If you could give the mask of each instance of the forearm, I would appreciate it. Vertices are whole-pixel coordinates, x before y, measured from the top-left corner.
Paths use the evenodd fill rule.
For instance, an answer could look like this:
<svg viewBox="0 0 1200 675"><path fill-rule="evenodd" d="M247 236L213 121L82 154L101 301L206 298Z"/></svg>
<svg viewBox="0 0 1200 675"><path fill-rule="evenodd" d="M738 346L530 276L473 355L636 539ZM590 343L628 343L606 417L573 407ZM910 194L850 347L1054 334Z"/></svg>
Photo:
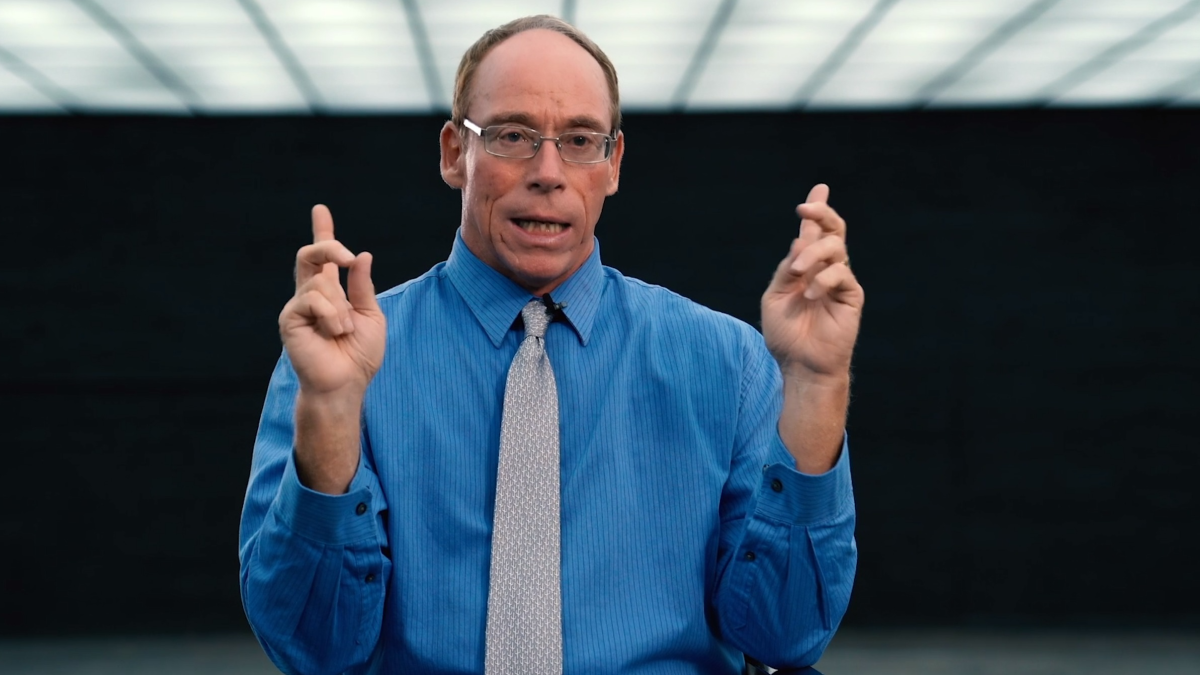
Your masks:
<svg viewBox="0 0 1200 675"><path fill-rule="evenodd" d="M779 435L795 461L797 470L810 475L822 474L831 469L837 462L843 441L849 398L850 375L819 378L785 372L783 379L783 406L778 425Z"/></svg>
<svg viewBox="0 0 1200 675"><path fill-rule="evenodd" d="M297 475L302 485L318 492L334 495L345 494L357 470L360 458L361 416L364 393L356 391L325 395L310 395L301 389L297 396L295 412L295 459Z"/></svg>
<svg viewBox="0 0 1200 675"><path fill-rule="evenodd" d="M290 471L285 473L279 494L242 552L241 586L243 603L248 620L271 659L286 673L341 673L367 661L378 639L391 564L383 552L386 544L378 536L376 511L383 506L371 496L377 485L375 478L365 470L349 493L335 497L304 489Z"/></svg>
<svg viewBox="0 0 1200 675"><path fill-rule="evenodd" d="M815 663L836 630L847 607L853 583L857 555L853 536L855 517L848 451L844 448L832 470L820 475L800 474L775 458L786 459L785 450L778 441L765 460L769 464L761 472L754 507L744 521L730 521L725 556L719 562L721 573L716 598L723 633L744 652L774 667L797 667Z"/></svg>

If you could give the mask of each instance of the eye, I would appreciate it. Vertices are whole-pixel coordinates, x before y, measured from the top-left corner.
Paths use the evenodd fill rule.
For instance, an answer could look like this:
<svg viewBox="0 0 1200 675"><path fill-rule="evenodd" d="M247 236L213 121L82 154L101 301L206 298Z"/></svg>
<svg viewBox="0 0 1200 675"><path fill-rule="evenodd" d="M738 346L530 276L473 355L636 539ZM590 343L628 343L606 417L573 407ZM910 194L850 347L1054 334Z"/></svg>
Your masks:
<svg viewBox="0 0 1200 675"><path fill-rule="evenodd" d="M567 138L565 142L572 147L583 149L598 149L603 147L606 137L602 134L588 132L584 133L580 132L572 135Z"/></svg>
<svg viewBox="0 0 1200 675"><path fill-rule="evenodd" d="M531 142L530 132L519 127L501 127L495 129L493 138L496 143L505 146L517 146L527 144Z"/></svg>

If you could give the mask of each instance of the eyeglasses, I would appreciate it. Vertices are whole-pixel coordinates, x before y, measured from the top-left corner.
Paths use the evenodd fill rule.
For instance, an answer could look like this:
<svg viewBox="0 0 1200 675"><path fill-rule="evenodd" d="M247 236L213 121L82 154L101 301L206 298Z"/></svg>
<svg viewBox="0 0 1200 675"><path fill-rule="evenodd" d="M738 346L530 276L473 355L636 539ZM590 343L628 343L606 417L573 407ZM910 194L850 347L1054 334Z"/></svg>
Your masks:
<svg viewBox="0 0 1200 675"><path fill-rule="evenodd" d="M495 125L482 128L465 118L463 125L482 138L485 152L496 156L521 159L534 157L544 141L554 141L562 159L568 162L586 164L605 162L611 156L615 139L607 134L582 131L568 132L556 137L545 137L535 130L512 124Z"/></svg>

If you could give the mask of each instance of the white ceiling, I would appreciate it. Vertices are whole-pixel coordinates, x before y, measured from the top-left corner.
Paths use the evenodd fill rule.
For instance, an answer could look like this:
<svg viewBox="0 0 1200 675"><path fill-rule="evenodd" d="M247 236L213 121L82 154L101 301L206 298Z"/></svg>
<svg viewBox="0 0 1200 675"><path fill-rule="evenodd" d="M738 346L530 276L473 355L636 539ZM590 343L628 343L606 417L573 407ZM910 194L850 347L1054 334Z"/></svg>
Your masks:
<svg viewBox="0 0 1200 675"><path fill-rule="evenodd" d="M169 114L440 112L448 109L454 71L462 52L484 31L520 15L547 13L570 19L603 47L618 67L625 110L762 110L1041 106L1200 106L1200 0L176 0L0 0L0 112L29 114L130 112Z"/></svg>

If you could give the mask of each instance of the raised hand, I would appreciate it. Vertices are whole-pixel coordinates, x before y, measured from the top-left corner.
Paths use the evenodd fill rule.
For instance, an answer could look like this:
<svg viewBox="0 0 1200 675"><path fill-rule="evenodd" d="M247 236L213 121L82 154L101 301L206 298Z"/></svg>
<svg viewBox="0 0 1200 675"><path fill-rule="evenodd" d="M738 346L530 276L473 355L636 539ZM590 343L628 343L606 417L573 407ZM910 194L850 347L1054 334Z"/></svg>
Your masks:
<svg viewBox="0 0 1200 675"><path fill-rule="evenodd" d="M762 323L765 342L780 366L783 376L783 406L778 427L781 439L796 460L796 468L803 473L820 474L834 466L840 455L848 405L851 355L857 336L865 294L850 269L845 240L846 224L827 203L830 188L821 183L811 190L805 203L796 208L802 219L800 231L762 298Z"/></svg>
<svg viewBox="0 0 1200 675"><path fill-rule="evenodd" d="M344 394L361 397L382 362L386 339L386 322L375 297L374 287L370 276L372 255L364 252L356 256L334 238L333 220L329 209L322 204L312 208L313 243L303 247L297 252L295 273L296 291L279 316L279 327L283 342L300 382L302 393L315 397ZM342 289L339 277L339 267L349 268L347 280L348 292Z"/></svg>
<svg viewBox="0 0 1200 675"><path fill-rule="evenodd" d="M798 238L794 240L789 253L779 265L769 286L762 298L762 327L767 346L778 361L785 376L817 381L847 378L864 302L864 291L851 271L845 242L846 222L828 205L829 187L820 183L811 190L805 203L796 208L802 220Z"/></svg>

